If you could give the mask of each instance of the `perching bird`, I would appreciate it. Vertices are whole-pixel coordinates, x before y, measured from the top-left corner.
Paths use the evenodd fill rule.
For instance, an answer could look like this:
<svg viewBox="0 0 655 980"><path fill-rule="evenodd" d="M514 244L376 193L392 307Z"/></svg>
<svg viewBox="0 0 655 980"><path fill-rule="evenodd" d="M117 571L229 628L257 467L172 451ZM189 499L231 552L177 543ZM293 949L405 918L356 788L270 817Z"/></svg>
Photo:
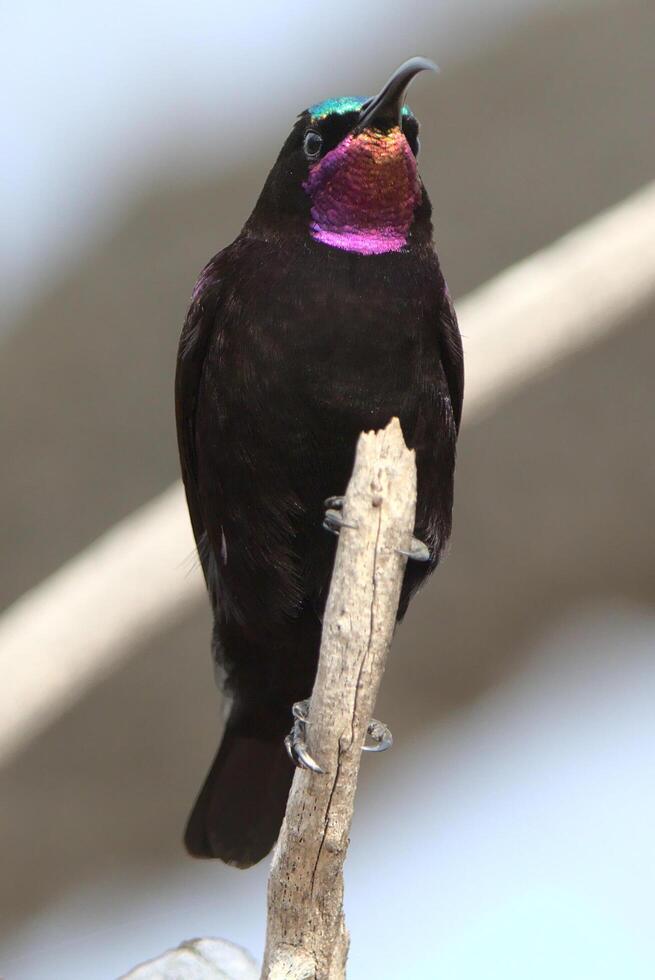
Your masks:
<svg viewBox="0 0 655 980"><path fill-rule="evenodd" d="M381 428L398 415L407 444L416 450L418 481L416 528L416 558L407 565L398 615L401 619L415 590L436 565L450 534L455 450L463 397L462 348L455 315L433 244L430 200L417 173L418 122L403 100L410 80L433 63L415 57L401 66L374 99L331 98L302 112L283 146L252 213L236 240L212 259L200 275L181 336L176 377L176 415L181 465L192 525L214 613L213 653L232 705L219 750L198 797L186 828L185 844L192 856L215 857L244 868L266 856L278 836L293 773L284 742L293 722L292 705L309 697L316 669L323 613L336 543L323 527L326 497L345 493L360 431ZM290 745L297 764L313 765L297 738ZM331 510L331 527L339 524Z"/></svg>

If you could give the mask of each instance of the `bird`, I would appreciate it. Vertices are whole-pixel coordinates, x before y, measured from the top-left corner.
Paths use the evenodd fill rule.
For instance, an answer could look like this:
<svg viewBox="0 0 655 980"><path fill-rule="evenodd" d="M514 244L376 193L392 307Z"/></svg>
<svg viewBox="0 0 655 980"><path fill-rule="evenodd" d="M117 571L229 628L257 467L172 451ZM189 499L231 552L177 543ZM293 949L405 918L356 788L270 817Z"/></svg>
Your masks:
<svg viewBox="0 0 655 980"><path fill-rule="evenodd" d="M451 532L456 444L461 418L464 380L462 346L455 312L434 246L431 203L418 171L419 123L404 99L410 82L420 72L437 68L430 60L415 57L400 65L375 97L332 97L301 111L239 236L207 263L197 280L180 339L175 380L176 421L181 469L191 523L213 613L212 654L229 709L219 748L187 822L184 839L188 854L246 868L265 858L278 838L295 765L318 769L302 742L303 709L313 686L336 542L326 529L339 532L339 504L351 474L358 435L399 418L406 444L415 450L418 482L415 537L404 577L398 613L401 620L416 589L438 565Z"/></svg>

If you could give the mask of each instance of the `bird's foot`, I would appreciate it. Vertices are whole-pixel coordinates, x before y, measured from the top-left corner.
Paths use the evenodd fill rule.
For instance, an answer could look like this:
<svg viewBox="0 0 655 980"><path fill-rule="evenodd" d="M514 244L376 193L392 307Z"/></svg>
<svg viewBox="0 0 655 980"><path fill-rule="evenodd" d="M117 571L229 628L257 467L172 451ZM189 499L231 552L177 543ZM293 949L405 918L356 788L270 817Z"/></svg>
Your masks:
<svg viewBox="0 0 655 980"><path fill-rule="evenodd" d="M430 560L430 552L427 546L423 542L418 539L413 537L411 543L409 550L398 549L398 553L407 557L408 559L422 562L426 562Z"/></svg>
<svg viewBox="0 0 655 980"><path fill-rule="evenodd" d="M306 740L307 720L309 709L309 700L295 703L292 707L292 713L295 719L292 731L285 737L285 747L290 758L296 767L309 770L318 774L325 774L323 770L309 753ZM367 737L371 739L373 744L363 746L363 751L372 752L382 752L392 747L393 737L389 728L382 722L372 718L367 728Z"/></svg>
<svg viewBox="0 0 655 980"><path fill-rule="evenodd" d="M330 496L323 502L326 509L323 521L323 527L327 530L337 535L343 527L356 529L356 525L345 522L341 513L344 501L344 496Z"/></svg>
<svg viewBox="0 0 655 980"><path fill-rule="evenodd" d="M340 530L344 527L356 529L356 525L345 522L341 513L345 497L341 496L330 496L323 502L326 509L322 527L338 536ZM411 560L422 562L428 562L431 556L428 546L413 536L409 550L398 549L399 553Z"/></svg>
<svg viewBox="0 0 655 980"><path fill-rule="evenodd" d="M292 730L285 738L285 746L290 759L296 767L309 770L318 774L323 774L324 770L316 762L309 753L306 740L307 721L309 706L309 700L294 703L292 707L292 713L294 717L294 722Z"/></svg>
<svg viewBox="0 0 655 980"><path fill-rule="evenodd" d="M392 747L393 741L393 737L389 728L383 723L373 718L367 727L367 736L375 743L370 745L364 744L363 751L372 752L382 752Z"/></svg>

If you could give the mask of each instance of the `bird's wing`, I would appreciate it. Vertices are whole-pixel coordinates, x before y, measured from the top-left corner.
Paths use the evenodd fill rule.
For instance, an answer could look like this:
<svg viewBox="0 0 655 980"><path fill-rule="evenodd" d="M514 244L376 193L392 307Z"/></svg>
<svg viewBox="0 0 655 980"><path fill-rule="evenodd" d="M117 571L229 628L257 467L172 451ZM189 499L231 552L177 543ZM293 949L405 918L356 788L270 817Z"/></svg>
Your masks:
<svg viewBox="0 0 655 980"><path fill-rule="evenodd" d="M444 308L442 308L439 343L441 360L449 391L453 415L457 431L459 431L462 413L464 386L464 368L462 342L454 306L446 291Z"/></svg>
<svg viewBox="0 0 655 980"><path fill-rule="evenodd" d="M181 334L178 351L175 386L176 426L182 475L192 527L208 590L215 602L216 580L216 562L203 520L198 483L198 473L195 432L197 403L202 373L206 355L215 330L220 329L219 312L221 293L220 260L221 252L204 269L198 280Z"/></svg>

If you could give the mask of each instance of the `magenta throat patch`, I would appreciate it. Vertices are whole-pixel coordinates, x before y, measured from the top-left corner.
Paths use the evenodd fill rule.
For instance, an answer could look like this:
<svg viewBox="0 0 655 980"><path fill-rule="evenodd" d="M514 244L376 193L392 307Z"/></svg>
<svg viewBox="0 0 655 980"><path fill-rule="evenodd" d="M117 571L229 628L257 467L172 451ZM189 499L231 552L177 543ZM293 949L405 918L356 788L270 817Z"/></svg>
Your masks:
<svg viewBox="0 0 655 980"><path fill-rule="evenodd" d="M377 254L401 250L406 244L416 208L422 198L415 157L400 127L385 132L373 129L350 135L311 168L304 187L312 202L310 232L314 239L327 245L362 254Z"/></svg>

